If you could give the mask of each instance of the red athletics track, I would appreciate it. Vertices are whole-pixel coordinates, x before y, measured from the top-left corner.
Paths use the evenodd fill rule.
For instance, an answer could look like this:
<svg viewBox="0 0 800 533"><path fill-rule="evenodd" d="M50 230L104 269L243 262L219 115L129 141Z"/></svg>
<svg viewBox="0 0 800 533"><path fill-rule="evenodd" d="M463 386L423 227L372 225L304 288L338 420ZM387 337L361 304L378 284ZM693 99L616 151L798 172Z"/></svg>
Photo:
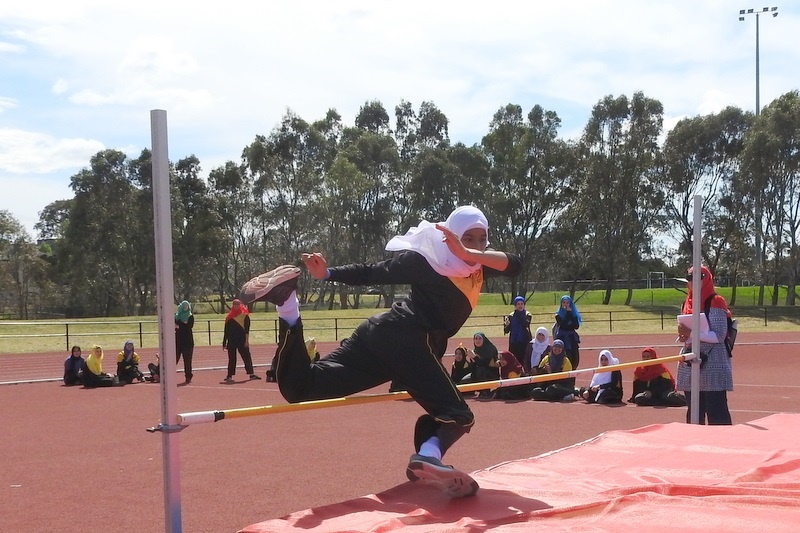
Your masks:
<svg viewBox="0 0 800 533"><path fill-rule="evenodd" d="M0 531L29 532L164 532L161 436L144 431L160 421L160 396L157 384L140 384L108 389L65 388L55 381L0 386L0 399L4 408L2 435L2 496L0 500ZM305 509L379 492L405 482L404 469L409 454L414 423L422 411L412 400L238 419L188 427L180 433L182 526L185 532L234 532L253 523ZM529 457L577 443L611 429L626 429L684 420L686 409L527 402L510 403L469 399L476 416L476 427L448 452L447 461L468 472L510 460ZM735 425L779 412L798 413L800 390L794 372L800 363L800 333L740 333L733 362L736 390L728 397ZM219 384L225 370L196 370L192 385L178 387L179 412L244 407L284 403L274 383L246 381L241 368L234 385ZM595 366L598 350L609 347L622 362L638 360L642 346L655 344L661 356L676 354L673 334L584 336L581 367ZM0 382L59 377L64 354L0 355ZM226 357L220 348L199 347L195 357L195 368L225 365ZM274 348L269 346L254 349L256 364L267 364ZM153 359L153 349L140 351L144 363ZM622 371L628 394L632 370ZM588 383L589 375L578 378L578 385ZM321 345L323 354L336 343ZM387 385L369 392L386 392ZM448 353L459 343L453 340Z"/></svg>

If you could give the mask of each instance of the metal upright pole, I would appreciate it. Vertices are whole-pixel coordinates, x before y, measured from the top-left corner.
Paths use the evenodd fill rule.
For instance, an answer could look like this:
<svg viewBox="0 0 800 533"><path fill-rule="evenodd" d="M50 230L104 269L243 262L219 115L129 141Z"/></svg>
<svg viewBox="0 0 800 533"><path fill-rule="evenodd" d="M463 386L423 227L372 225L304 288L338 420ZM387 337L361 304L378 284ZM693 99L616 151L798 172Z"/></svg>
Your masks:
<svg viewBox="0 0 800 533"><path fill-rule="evenodd" d="M756 13L756 59L755 63L756 73L756 108L755 113L757 117L760 113L760 78L759 80L760 73L759 62L760 58L759 45L759 15L760 14Z"/></svg>
<svg viewBox="0 0 800 533"><path fill-rule="evenodd" d="M152 159L152 177L156 263L157 298L159 325L160 370L162 451L164 482L165 532L170 533L181 533L180 470L178 448L178 423L176 369L176 352L174 318L174 288L168 151L166 110L151 110Z"/></svg>
<svg viewBox="0 0 800 533"><path fill-rule="evenodd" d="M695 194L694 199L693 266L692 293L692 324L691 341L692 351L696 356L691 367L691 374L690 385L691 390L690 413L690 423L699 425L700 419L699 413L700 397L700 346L700 316L702 303L701 290L701 261L702 249L701 236L702 214L702 196Z"/></svg>

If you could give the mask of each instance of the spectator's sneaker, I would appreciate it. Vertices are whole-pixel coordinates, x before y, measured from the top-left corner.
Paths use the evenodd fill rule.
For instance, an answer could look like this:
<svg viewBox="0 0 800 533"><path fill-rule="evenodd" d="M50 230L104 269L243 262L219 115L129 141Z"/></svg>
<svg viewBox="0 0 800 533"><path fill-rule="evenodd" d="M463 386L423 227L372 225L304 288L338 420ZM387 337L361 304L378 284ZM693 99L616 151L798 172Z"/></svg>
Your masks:
<svg viewBox="0 0 800 533"><path fill-rule="evenodd" d="M249 377L250 380L261 380L262 378L255 374L251 374Z"/></svg>
<svg viewBox="0 0 800 533"><path fill-rule="evenodd" d="M439 488L453 498L473 496L477 491L479 487L476 481L469 475L450 466L444 465L438 459L418 454L412 454L406 472L408 479L413 482L419 482Z"/></svg>
<svg viewBox="0 0 800 533"><path fill-rule="evenodd" d="M223 379L223 383L228 384L234 383L232 376L226 376L224 380Z"/></svg>
<svg viewBox="0 0 800 533"><path fill-rule="evenodd" d="M299 267L291 265L283 265L269 272L265 273L253 278L243 285L238 297L243 303L248 304L262 299L267 301L276 305L282 305L297 287L297 280L301 271Z"/></svg>

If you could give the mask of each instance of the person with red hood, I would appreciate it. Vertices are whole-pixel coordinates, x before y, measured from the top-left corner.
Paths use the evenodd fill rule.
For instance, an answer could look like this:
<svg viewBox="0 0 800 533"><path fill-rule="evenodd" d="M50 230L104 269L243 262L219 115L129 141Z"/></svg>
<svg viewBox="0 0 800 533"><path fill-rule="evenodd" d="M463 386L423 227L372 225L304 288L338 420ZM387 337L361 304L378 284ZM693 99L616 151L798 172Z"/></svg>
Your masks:
<svg viewBox="0 0 800 533"><path fill-rule="evenodd" d="M634 371L634 379L632 383L633 392L628 402L641 406L686 406L686 399L677 391L674 377L664 364L658 363L637 367ZM647 346L642 352L642 361L656 360L657 356L656 349Z"/></svg>
<svg viewBox="0 0 800 533"><path fill-rule="evenodd" d="M251 380L262 379L255 374L249 344L250 319L247 307L238 299L233 299L230 312L226 315L222 346L228 352L228 363L227 374L224 383L232 383L236 370L236 351L240 354L248 374Z"/></svg>
<svg viewBox="0 0 800 533"><path fill-rule="evenodd" d="M680 323L678 330L679 340L685 343L682 353L694 352L699 354L699 359L679 363L677 375L677 389L683 391L688 405L691 406L691 382L692 364L700 364L699 406L700 412L699 424L720 425L731 425L732 421L727 402L727 391L733 391L732 368L725 343L730 313L724 298L715 292L713 277L709 269L703 265L701 269L701 293L698 298L692 290L693 269L689 269L687 277L688 293L681 312L686 315L691 314L696 307L701 312L708 308L707 320L709 324L709 331L701 331L699 335L700 344L699 349L693 350L691 343L691 329ZM691 407L687 411L687 424L690 420Z"/></svg>

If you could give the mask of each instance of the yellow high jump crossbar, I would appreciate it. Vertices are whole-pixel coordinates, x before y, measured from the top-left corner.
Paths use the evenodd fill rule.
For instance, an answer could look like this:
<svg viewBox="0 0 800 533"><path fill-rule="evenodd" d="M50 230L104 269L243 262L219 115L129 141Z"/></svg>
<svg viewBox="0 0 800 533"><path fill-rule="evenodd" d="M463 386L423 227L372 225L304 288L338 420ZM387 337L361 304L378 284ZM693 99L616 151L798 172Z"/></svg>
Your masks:
<svg viewBox="0 0 800 533"><path fill-rule="evenodd" d="M214 422L222 420L309 410L409 399L411 395L405 391L397 392L351 396L286 404L183 413L177 415L180 428L195 424ZM588 373L600 373L636 367L695 359L694 353L685 354L598 367L575 370L564 372L458 385L457 388L462 392L467 392L516 386L562 379ZM148 431L156 431L160 428L149 428Z"/></svg>

